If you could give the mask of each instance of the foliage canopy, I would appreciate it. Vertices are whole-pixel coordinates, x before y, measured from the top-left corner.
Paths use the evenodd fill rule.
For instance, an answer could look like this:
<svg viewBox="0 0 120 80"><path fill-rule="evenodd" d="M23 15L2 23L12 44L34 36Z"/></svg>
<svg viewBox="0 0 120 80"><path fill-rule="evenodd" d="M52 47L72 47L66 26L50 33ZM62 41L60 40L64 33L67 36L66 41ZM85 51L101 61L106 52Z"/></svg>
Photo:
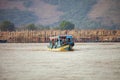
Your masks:
<svg viewBox="0 0 120 80"><path fill-rule="evenodd" d="M9 21L4 21L0 23L0 30L3 31L14 31L15 29L15 27L13 23Z"/></svg>
<svg viewBox="0 0 120 80"><path fill-rule="evenodd" d="M68 21L62 21L60 24L59 29L64 30L71 30L75 28L75 25L72 23Z"/></svg>

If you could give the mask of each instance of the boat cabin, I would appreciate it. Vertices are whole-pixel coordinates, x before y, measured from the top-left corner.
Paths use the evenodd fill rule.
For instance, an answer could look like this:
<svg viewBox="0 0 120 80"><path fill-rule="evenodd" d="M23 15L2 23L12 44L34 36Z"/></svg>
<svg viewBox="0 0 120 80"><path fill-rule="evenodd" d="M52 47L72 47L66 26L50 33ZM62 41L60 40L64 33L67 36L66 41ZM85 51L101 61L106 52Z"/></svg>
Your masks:
<svg viewBox="0 0 120 80"><path fill-rule="evenodd" d="M58 48L65 45L70 45L72 48L74 45L73 39L72 35L60 35L58 36L50 37L50 43L49 47L52 48Z"/></svg>

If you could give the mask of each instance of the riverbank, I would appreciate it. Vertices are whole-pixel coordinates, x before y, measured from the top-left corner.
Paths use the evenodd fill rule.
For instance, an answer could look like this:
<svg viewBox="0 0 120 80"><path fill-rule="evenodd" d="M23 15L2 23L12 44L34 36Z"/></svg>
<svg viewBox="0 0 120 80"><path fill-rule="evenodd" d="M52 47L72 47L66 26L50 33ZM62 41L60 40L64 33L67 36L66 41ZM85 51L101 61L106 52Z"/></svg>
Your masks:
<svg viewBox="0 0 120 80"><path fill-rule="evenodd" d="M8 32L10 31L3 32L5 31L0 32L0 40L7 40L8 43L42 43L47 42L49 41L49 37L52 36L59 35L63 35L68 34L73 36L74 37L74 41L77 42L120 42L120 30L107 30L100 29L96 30L66 30L68 31L64 30L65 31L57 30L43 30L39 31L41 30L37 31L16 31Z"/></svg>

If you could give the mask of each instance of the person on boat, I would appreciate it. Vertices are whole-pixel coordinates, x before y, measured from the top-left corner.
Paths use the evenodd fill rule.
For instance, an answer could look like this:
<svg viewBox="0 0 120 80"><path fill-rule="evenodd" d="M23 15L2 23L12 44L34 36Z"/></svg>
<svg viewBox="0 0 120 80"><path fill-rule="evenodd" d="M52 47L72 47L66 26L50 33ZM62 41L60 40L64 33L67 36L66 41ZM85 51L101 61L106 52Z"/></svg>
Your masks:
<svg viewBox="0 0 120 80"><path fill-rule="evenodd" d="M69 37L67 40L67 44L70 44L71 41Z"/></svg>
<svg viewBox="0 0 120 80"><path fill-rule="evenodd" d="M64 37L63 41L63 45L66 45L67 43L66 39Z"/></svg>
<svg viewBox="0 0 120 80"><path fill-rule="evenodd" d="M67 40L67 44L70 44L68 45L74 46L74 42L72 42L72 41L69 37Z"/></svg>
<svg viewBox="0 0 120 80"><path fill-rule="evenodd" d="M64 39L60 39L60 44L61 46L65 45L66 41Z"/></svg>
<svg viewBox="0 0 120 80"><path fill-rule="evenodd" d="M55 43L54 47L57 48L58 43L58 39L55 39Z"/></svg>
<svg viewBox="0 0 120 80"><path fill-rule="evenodd" d="M62 39L60 39L60 45L64 44L63 43Z"/></svg>
<svg viewBox="0 0 120 80"><path fill-rule="evenodd" d="M53 48L57 48L58 43L58 39L52 39L51 46L51 50Z"/></svg>
<svg viewBox="0 0 120 80"><path fill-rule="evenodd" d="M55 44L54 39L52 39L52 47L50 48L53 48Z"/></svg>

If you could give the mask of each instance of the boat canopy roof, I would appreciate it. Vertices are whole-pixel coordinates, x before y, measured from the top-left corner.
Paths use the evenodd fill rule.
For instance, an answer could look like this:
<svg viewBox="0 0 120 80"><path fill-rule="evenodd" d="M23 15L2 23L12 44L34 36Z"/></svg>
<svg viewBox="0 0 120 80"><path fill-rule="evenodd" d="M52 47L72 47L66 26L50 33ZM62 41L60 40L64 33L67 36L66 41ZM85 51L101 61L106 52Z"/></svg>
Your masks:
<svg viewBox="0 0 120 80"><path fill-rule="evenodd" d="M60 35L56 36L50 37L50 40L55 39L66 38L72 38L72 35Z"/></svg>

